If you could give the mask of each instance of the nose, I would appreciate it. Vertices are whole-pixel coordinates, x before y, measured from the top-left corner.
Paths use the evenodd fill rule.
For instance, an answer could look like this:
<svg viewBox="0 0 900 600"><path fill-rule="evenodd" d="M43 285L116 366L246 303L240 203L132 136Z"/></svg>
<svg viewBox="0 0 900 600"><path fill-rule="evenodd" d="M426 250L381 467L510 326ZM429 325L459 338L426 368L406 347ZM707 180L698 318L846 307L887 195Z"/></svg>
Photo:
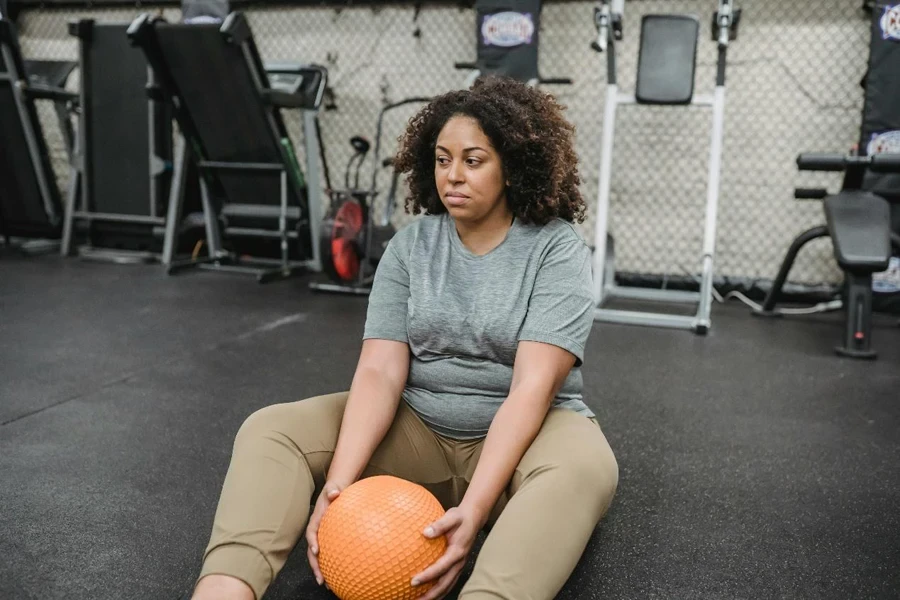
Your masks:
<svg viewBox="0 0 900 600"><path fill-rule="evenodd" d="M461 183L464 179L463 163L456 161L452 161L448 171L448 180L452 183Z"/></svg>

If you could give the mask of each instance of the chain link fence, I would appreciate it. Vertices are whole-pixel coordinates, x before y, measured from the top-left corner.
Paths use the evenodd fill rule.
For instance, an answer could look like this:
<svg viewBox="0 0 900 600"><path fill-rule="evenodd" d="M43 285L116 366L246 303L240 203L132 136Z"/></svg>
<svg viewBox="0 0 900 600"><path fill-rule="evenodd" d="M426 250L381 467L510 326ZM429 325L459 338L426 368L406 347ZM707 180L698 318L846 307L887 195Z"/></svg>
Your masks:
<svg viewBox="0 0 900 600"><path fill-rule="evenodd" d="M797 173L794 160L802 151L845 151L858 140L863 98L860 82L867 66L869 25L861 0L818 0L814 2L786 2L782 0L744 0L740 34L729 50L725 138L718 226L717 275L736 278L771 280L793 236L824 220L820 203L793 200L794 186L838 188L840 175ZM373 139L379 110L387 103L413 96L430 96L463 86L467 73L453 69L454 62L475 60L474 10L453 4L399 4L298 7L255 5L245 7L263 59L319 63L328 67L333 106L319 115L332 184L343 186L345 165L353 152L348 140L355 134ZM616 127L610 219L619 270L642 274L693 274L699 270L706 189L711 113L702 107L621 107ZM544 4L541 27L540 71L544 77L571 77L575 85L546 87L566 105L568 117L576 126L583 192L592 209L580 230L592 244L606 78L605 58L588 47L596 35L592 15L595 2L551 1ZM654 13L687 13L701 18L703 37L699 45L696 94L712 93L715 76L715 46L708 27L717 3L712 0L627 0L619 64L620 90L633 91L642 15ZM78 43L65 30L68 21L89 17L102 21L129 21L143 12L162 10L148 5L125 9L77 10L24 10L17 21L25 57L76 60ZM826 239L803 250L790 277L797 283L830 283L841 279ZM396 149L396 141L417 104L391 112L385 120L382 158ZM66 181L68 164L51 112L44 113L60 182ZM300 115L286 115L297 150L302 149ZM371 152L360 180L367 187L374 168ZM162 14L172 21L181 17L178 8L166 8ZM397 209L394 224L403 225L411 218ZM381 172L379 189L387 189L389 173Z"/></svg>

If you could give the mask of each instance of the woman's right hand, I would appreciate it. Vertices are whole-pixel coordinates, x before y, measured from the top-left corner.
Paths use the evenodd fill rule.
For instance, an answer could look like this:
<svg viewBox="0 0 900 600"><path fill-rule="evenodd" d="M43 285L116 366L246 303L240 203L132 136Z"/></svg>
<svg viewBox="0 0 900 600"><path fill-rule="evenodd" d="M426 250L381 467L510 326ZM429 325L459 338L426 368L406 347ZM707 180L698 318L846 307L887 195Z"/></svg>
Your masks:
<svg viewBox="0 0 900 600"><path fill-rule="evenodd" d="M306 537L308 544L307 556L318 585L323 585L324 579L319 568L318 559L319 548L318 543L318 530L322 519L328 506L336 499L345 487L329 481L325 483L323 489L318 498L308 523L306 531Z"/></svg>

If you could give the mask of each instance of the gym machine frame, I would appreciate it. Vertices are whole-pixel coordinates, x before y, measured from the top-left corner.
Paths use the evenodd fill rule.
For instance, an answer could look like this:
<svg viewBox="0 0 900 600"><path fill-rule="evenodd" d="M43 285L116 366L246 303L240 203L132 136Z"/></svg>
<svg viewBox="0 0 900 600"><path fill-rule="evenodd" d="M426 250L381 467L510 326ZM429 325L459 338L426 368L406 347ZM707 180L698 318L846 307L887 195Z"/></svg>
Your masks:
<svg viewBox="0 0 900 600"><path fill-rule="evenodd" d="M311 65L275 65L265 68L258 54L248 22L242 12L231 12L222 24L170 24L145 14L133 22L127 33L133 42L143 47L160 86L173 101L174 112L183 134L177 142L163 248L163 262L170 274L194 267L204 269L255 275L260 284L288 277L302 271L317 271L321 269L318 242L321 207L317 195L320 189L318 164L319 152L316 112L324 93L328 73L324 68ZM153 30L158 23L170 28L183 27L215 31L226 47L236 47L246 68L254 98L273 146L267 148L278 157L262 161L206 159L202 137L171 73L167 70L163 52ZM174 257L186 182L187 160L193 160L200 174L200 187L208 257L177 261ZM278 205L217 200L210 189L210 181L217 181L219 174L262 174L278 177ZM222 243L222 236L277 239L280 244L280 258L252 257L245 259L238 254L226 251ZM282 131L283 124L278 111L288 108L302 108L308 173L302 173L291 142ZM283 83L273 85L272 74L291 75L315 72L314 106L310 110L299 93L304 84L302 76L294 93ZM277 221L277 228L226 226L219 222L220 217ZM300 260L291 260L289 243L305 247L307 227L310 242L307 254ZM298 221L299 227L292 231L288 229L288 219ZM297 205L289 207L289 197L294 193L298 199Z"/></svg>
<svg viewBox="0 0 900 600"><path fill-rule="evenodd" d="M862 359L876 359L877 353L872 348L872 273L887 269L891 246L900 252L900 235L889 231L890 209L888 201L876 192L864 189L866 172L885 173L900 173L900 154L849 155L825 153L805 153L798 156L797 165L800 170L844 173L842 188L837 194L829 194L825 188L799 188L795 190L795 199L823 200L827 224L813 227L798 235L789 247L770 290L760 308L753 311L754 316L769 317L782 316L776 307L789 273L800 250L811 241L824 237L832 237L835 257L846 278L846 313L843 344L834 348L837 355L844 357Z"/></svg>
<svg viewBox="0 0 900 600"><path fill-rule="evenodd" d="M98 23L91 18L69 23L69 34L79 39L81 76L80 111L78 134L75 143L74 189L66 203L61 249L62 256L71 256L74 230L77 222L84 221L90 226L96 222L123 224L146 227L148 238L162 232L167 222L160 208L165 188L169 186L165 180L171 172L171 118L156 87L153 70L146 65L146 107L147 145L146 149L147 175L146 202L146 211L129 213L124 209L131 199L122 198L119 204L123 209L99 211L93 208L100 199L95 197L94 174L104 166L96 164L102 156L94 141L95 81L97 66L95 62L95 32L100 29L115 33L120 30L123 41L127 43L126 33L129 23ZM125 264L158 262L161 256L155 252L116 248L96 247L89 243L77 248L78 255L85 259ZM110 199L105 197L106 204L111 204Z"/></svg>
<svg viewBox="0 0 900 600"><path fill-rule="evenodd" d="M63 204L50 161L49 154L35 105L36 100L48 100L53 102L70 163L74 163L73 150L75 136L68 117L78 109L78 94L64 89L65 82L77 64L69 61L25 60L21 55L14 24L5 17L0 17L0 56L4 68L0 69L0 92L8 85L10 97L14 106L32 170L30 174L37 198L21 189L11 191L13 198L0 199L0 233L8 246L13 247L12 239L33 238L17 249L27 253L57 248L63 220ZM3 202L26 203L36 198L41 204L42 219L27 218L27 208L21 215L13 213L4 215ZM70 177L69 193L72 193L73 183ZM22 222L15 220L19 216Z"/></svg>
<svg viewBox="0 0 900 600"><path fill-rule="evenodd" d="M718 47L716 85L714 95L692 96L685 102L644 102L635 94L621 94L618 87L616 65L616 42L622 40L624 0L603 0L593 15L599 35L591 48L607 55L607 89L603 125L597 213L595 225L594 276L595 321L692 330L698 334L706 334L711 326L710 314L712 299L717 217L724 128L726 58L729 41L736 39L741 10L735 10L731 0L719 0L718 9L713 18L713 35ZM712 123L700 288L699 292L619 286L615 281L614 247L612 238L608 233L609 206L616 111L619 105L635 105L645 103L712 107ZM630 311L605 308L604 303L611 298L619 298L652 302L697 304L696 315L689 316L643 311Z"/></svg>
<svg viewBox="0 0 900 600"><path fill-rule="evenodd" d="M379 169L385 167L393 167L393 157L380 160L382 144L383 123L386 113L403 106L416 103L423 104L429 102L432 97L416 96L385 105L381 110L377 119L371 180L368 190L351 189L331 190L331 206L326 217L322 221L323 226L318 240L319 256L331 260L332 251L323 247L338 241L336 237L341 228L349 228L349 224L341 222L339 215L339 207L346 202L358 202L365 222L362 230L349 241L356 247L359 265L356 277L352 280L344 282L331 281L319 282L312 282L309 287L315 291L365 296L369 294L375 277L376 265L373 259L376 253L375 244L385 235L379 236L377 231L389 229L393 233L391 219L397 203L396 196L400 174L393 169L390 189L387 194L382 214L376 223L375 202L379 194L378 187L378 177ZM365 159L363 152L359 159ZM325 267L323 258L323 270L328 271ZM332 229L329 236L327 229Z"/></svg>

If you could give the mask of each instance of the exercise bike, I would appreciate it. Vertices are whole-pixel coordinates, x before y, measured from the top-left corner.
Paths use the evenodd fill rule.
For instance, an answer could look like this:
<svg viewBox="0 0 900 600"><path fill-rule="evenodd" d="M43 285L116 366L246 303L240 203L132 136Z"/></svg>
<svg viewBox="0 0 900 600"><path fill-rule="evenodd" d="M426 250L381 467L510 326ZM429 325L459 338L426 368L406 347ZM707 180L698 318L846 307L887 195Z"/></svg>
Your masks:
<svg viewBox="0 0 900 600"><path fill-rule="evenodd" d="M311 284L312 290L367 295L370 291L375 269L389 241L395 232L390 222L395 206L399 174L394 170L383 213L377 219L373 209L378 194L377 176L380 169L392 167L393 161L389 158L380 161L382 125L385 113L398 107L413 103L427 103L432 98L412 97L384 107L379 115L376 133L371 187L366 191L349 185L349 171L355 160L350 158L344 190L332 192L331 206L323 222L320 238L323 269L329 276L331 282ZM538 72L538 43L542 0L475 0L476 61L472 62L455 62L455 68L470 71L463 86L468 89L481 76L498 75L512 78L532 86L544 84L571 85L572 79L560 77L544 78ZM358 155L362 150L362 145L354 147Z"/></svg>
<svg viewBox="0 0 900 600"><path fill-rule="evenodd" d="M354 136L351 140L354 152L346 166L343 189L329 190L330 206L323 220L320 232L320 254L323 270L330 281L310 283L310 288L315 291L359 295L369 295L377 266L396 230L391 222L395 210L400 174L395 168L393 157L380 159L383 122L387 112L409 104L429 102L429 97L412 97L382 107L377 120L371 181L368 189L359 188L360 170L371 147L370 142L361 136ZM376 214L375 203L379 195L378 184L379 171L391 169L391 182L380 214ZM355 173L351 186L351 172Z"/></svg>

